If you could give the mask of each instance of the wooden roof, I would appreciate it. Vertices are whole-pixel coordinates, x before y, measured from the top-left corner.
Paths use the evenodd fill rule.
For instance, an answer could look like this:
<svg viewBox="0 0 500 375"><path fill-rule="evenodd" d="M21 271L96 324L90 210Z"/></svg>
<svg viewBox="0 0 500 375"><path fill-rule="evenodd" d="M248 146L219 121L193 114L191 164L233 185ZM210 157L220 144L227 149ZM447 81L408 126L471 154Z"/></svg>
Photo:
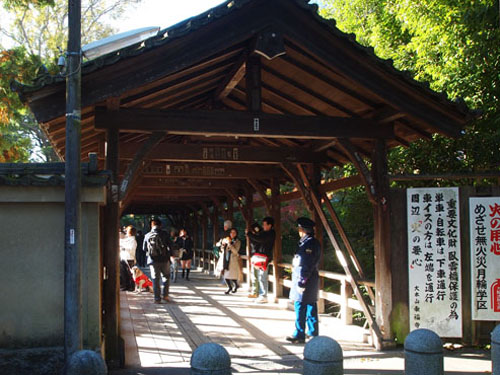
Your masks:
<svg viewBox="0 0 500 375"><path fill-rule="evenodd" d="M82 64L82 159L90 152L97 152L104 158L105 130L113 126L120 127L120 158L124 169L154 132L163 132L160 140L154 143L142 181L143 187L136 190L134 202L147 205L155 203L159 197L166 202L197 202L210 196L227 196L227 189L213 187L204 191L200 180L224 181L233 189L248 187L248 176L263 183L272 177L284 176L278 165L283 162L318 163L325 168L350 162L349 150L342 139L350 139L351 151L370 158L377 138L385 138L389 147L408 144L420 138L429 138L434 132L457 138L471 116L463 103L450 101L443 95L431 91L427 85L415 81L406 73L397 71L390 62L377 58L372 50L356 43L353 35L344 34L335 27L334 21L322 19L317 13L317 7L303 0L233 0L167 29L139 44L122 49ZM21 97L30 107L62 159L65 151L65 78L42 75L31 86L14 84ZM260 98L260 110L247 111L255 94ZM251 79L250 63L259 77ZM190 186L198 186L196 194L188 190ZM161 179L175 179L164 185ZM255 93L255 79L259 82Z"/></svg>

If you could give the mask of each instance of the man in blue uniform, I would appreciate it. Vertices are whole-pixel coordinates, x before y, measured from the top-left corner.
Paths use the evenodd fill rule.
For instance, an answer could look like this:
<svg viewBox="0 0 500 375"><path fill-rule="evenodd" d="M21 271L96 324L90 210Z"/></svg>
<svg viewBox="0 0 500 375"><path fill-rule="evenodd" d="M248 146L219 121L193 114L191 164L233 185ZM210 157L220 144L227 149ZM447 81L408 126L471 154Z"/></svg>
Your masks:
<svg viewBox="0 0 500 375"><path fill-rule="evenodd" d="M314 228L315 224L312 220L302 217L297 220L298 230L300 238L297 251L293 259L292 282L292 287L290 291L290 298L294 303L294 307L296 315L294 334L285 338L292 343L304 343L306 336L306 325L308 336L318 336L318 317L317 304L319 288L319 274L318 269L321 251L319 242L314 236Z"/></svg>

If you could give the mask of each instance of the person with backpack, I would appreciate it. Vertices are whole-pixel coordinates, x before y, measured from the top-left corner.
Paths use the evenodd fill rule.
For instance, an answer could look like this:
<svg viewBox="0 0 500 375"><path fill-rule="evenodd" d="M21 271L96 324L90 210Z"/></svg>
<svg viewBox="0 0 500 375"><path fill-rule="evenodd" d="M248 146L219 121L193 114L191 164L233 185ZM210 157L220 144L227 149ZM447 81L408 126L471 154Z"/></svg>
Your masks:
<svg viewBox="0 0 500 375"><path fill-rule="evenodd" d="M170 251L171 247L169 235L161 229L162 224L160 218L154 218L151 222L151 231L145 235L143 246L143 250L147 255L147 263L150 267L151 277L153 280L154 302L158 304L162 302L162 299L167 302L169 301L170 267ZM161 293L160 282L162 275L164 279L163 288L163 293Z"/></svg>

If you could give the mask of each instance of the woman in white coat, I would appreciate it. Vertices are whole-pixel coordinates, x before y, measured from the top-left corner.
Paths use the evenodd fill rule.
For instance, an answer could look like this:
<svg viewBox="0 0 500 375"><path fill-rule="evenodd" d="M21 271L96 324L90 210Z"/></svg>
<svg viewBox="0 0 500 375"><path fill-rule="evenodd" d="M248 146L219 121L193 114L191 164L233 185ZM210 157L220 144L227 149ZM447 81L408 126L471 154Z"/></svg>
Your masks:
<svg viewBox="0 0 500 375"><path fill-rule="evenodd" d="M125 237L120 240L120 259L126 261L130 267L134 266L136 263L136 259L135 254L137 246L137 242L135 237L136 233L136 229L131 225L128 225L125 230Z"/></svg>
<svg viewBox="0 0 500 375"><path fill-rule="evenodd" d="M238 229L232 228L230 232L230 237L228 237L223 239L221 248L223 249L223 262L224 278L228 287L228 288L225 294L236 293L239 287L238 280L240 277L239 255L239 251L241 246L241 241L237 238L238 234Z"/></svg>

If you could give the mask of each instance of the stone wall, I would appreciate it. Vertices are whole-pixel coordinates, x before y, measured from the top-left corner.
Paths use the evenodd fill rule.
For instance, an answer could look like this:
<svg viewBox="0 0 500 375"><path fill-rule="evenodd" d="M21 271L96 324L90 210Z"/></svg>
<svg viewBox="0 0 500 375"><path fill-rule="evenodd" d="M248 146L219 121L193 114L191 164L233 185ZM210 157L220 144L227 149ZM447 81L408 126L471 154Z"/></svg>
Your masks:
<svg viewBox="0 0 500 375"><path fill-rule="evenodd" d="M0 276L0 293L2 305L0 312L0 348L7 349L64 346L64 187L46 186L42 187L26 186L0 186L0 254L2 261ZM105 191L103 187L82 188L82 216L81 220L82 256L81 288L82 292L82 323L84 347L91 349L101 349L101 275L102 271L100 247L99 206L104 203Z"/></svg>

